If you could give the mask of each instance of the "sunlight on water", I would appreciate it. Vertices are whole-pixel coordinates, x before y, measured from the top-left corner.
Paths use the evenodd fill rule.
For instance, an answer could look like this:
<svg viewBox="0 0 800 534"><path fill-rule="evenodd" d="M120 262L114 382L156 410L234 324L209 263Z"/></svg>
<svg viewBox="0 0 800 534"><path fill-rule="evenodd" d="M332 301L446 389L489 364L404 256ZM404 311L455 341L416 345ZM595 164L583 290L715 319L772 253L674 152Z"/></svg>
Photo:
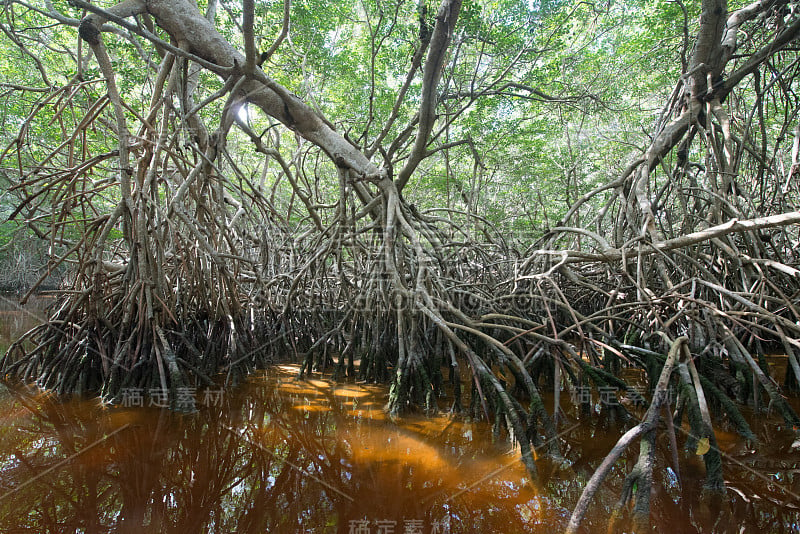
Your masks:
<svg viewBox="0 0 800 534"><path fill-rule="evenodd" d="M202 407L196 415L179 415L151 408L103 407L95 399L58 402L55 398L18 386L0 400L0 532L21 525L45 531L53 527L52 521L79 523L93 517L111 529L137 525L151 533L201 524L215 532L349 532L350 524L395 525L395 533L420 526L423 532L501 532L510 523L516 532L539 532L546 514L513 449L506 444L492 444L490 429L485 425L453 420L441 415L428 419L417 415L399 424L388 423L383 410L387 391L381 387L333 383L327 380L296 381L297 366L284 366L253 377L244 386L226 393L222 407ZM47 474L24 487L25 480L43 473ZM256 513L250 508L256 503L264 510Z"/></svg>

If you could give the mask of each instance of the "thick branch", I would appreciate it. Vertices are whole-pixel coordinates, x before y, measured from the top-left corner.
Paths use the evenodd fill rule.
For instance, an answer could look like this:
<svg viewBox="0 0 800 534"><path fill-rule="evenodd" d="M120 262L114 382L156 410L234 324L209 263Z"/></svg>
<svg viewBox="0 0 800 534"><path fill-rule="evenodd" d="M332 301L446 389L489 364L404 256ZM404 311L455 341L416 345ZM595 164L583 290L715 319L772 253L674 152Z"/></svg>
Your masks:
<svg viewBox="0 0 800 534"><path fill-rule="evenodd" d="M667 251L682 248L729 234L775 227L788 226L794 224L800 224L800 211L795 211L782 214L745 220L734 219L722 224L665 241L651 244L641 251L641 255L647 255L660 251ZM617 261L622 260L624 250L615 248L607 249L600 253L590 253L579 251L561 251L567 253L568 257L567 263L573 263L589 261L598 261L602 262Z"/></svg>
<svg viewBox="0 0 800 534"><path fill-rule="evenodd" d="M792 25L787 27L774 39L749 57L749 59L739 68L730 74L722 87L718 90L717 95L721 100L736 87L741 80L754 71L767 59L785 47L800 36L800 17Z"/></svg>
<svg viewBox="0 0 800 534"><path fill-rule="evenodd" d="M241 96L259 107L265 112L325 151L337 166L352 169L357 177L376 182L384 190L395 187L388 179L385 170L379 169L362 153L331 127L329 123L287 89L273 80L260 69L256 69L251 78L242 84L239 89ZM157 24L167 32L177 42L187 44L189 53L207 64L212 64L240 72L247 59L232 46L198 10L196 4L188 0L148 0L147 11L155 17ZM125 16L134 12L121 10L121 4L112 9L113 13ZM226 78L230 76L218 68L214 71ZM95 20L87 16L88 21L96 30Z"/></svg>
<svg viewBox="0 0 800 534"><path fill-rule="evenodd" d="M690 98L693 100L702 98L707 89L707 75L709 72L714 80L720 74L722 67L721 62L722 58L721 49L723 32L727 18L726 0L703 0L700 22L700 26L689 68L692 73L688 80Z"/></svg>
<svg viewBox="0 0 800 534"><path fill-rule="evenodd" d="M419 115L418 132L411 153L406 164L400 172L396 181L398 190L402 190L407 183L411 175L425 156L429 136L436 118L435 109L437 104L436 91L442 72L447 50L458 16L461 6L461 0L443 0L437 15L437 20L431 40L423 72L423 84Z"/></svg>

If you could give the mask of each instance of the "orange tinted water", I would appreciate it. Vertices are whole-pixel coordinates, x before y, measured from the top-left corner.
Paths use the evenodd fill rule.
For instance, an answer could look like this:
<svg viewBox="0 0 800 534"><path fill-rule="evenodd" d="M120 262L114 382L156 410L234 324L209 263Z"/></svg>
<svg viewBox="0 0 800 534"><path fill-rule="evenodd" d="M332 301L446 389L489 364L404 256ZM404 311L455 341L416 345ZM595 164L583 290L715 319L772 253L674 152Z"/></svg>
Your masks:
<svg viewBox="0 0 800 534"><path fill-rule="evenodd" d="M519 461L519 454L504 441L494 442L489 425L441 416L411 416L393 423L385 415L386 387L351 383L337 384L319 376L303 381L296 380L297 366L282 365L251 377L245 384L206 395L198 390L199 411L187 416L152 407L107 407L92 399L61 400L25 387L0 388L0 532L170 533L294 532L379 533L552 533L562 531L586 481L623 432L598 417L577 421L569 411L562 424L564 454L573 464L565 470L539 459L539 480L533 484ZM720 427L717 438L726 458L727 505L721 511L702 499L703 465L700 457L681 451L682 491L672 475L666 437L660 434L652 515L656 532L797 532L800 455L791 448L792 436L773 416L750 416L761 443L754 448ZM588 532L603 532L612 506L619 497L622 478L634 464L637 447L615 467L584 523Z"/></svg>
<svg viewBox="0 0 800 534"><path fill-rule="evenodd" d="M382 410L385 388L350 385L342 387L324 380L294 381L297 369L286 366L253 377L246 385L224 393L218 406L201 406L198 414L181 415L154 408L109 408L91 400L62 401L15 386L0 398L0 507L0 532L22 527L39 532L60 531L187 532L352 532L393 532L472 532L528 532L537 525L557 523L563 510L551 504L528 479L515 451L505 444L493 444L487 426L444 418L410 418L397 425L387 421Z"/></svg>

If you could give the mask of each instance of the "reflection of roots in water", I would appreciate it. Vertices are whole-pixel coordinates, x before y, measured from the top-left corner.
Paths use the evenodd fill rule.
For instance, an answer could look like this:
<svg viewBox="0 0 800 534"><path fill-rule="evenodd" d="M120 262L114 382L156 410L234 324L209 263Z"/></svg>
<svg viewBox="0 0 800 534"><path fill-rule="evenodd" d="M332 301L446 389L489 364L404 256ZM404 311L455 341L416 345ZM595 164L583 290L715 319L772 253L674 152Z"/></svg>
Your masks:
<svg viewBox="0 0 800 534"><path fill-rule="evenodd" d="M426 417L408 417L387 426L385 414L385 389L378 387L353 384L339 385L331 381L317 380L280 381L276 388L295 403L292 408L302 412L328 412L354 405L360 408L339 412L341 416L362 418L368 424L355 426L346 424L344 419L337 418L336 439L346 443L354 469L366 470L374 478L394 480L404 471L414 471L416 477L436 481L438 486L456 488L466 480L477 479L497 469L496 450L509 448L492 446L490 454L468 452L475 440L482 440L474 434L476 427L485 426L484 440L490 434L487 425L467 423L442 416ZM504 455L501 461L509 466L503 472L484 480L480 487L470 488L469 493L480 495L486 491L486 487L509 484L520 486L527 475L523 466L518 460L518 451L509 456ZM294 367L286 365L279 371L290 374Z"/></svg>
<svg viewBox="0 0 800 534"><path fill-rule="evenodd" d="M454 532L561 532L567 512L588 476L585 471L598 463L613 442L619 429L583 428L574 436L585 441L579 447L567 436L567 447L576 469L570 474L555 472L545 486L533 486L517 454L502 442L494 444L489 424L444 417L407 417L389 424L383 419L386 390L354 384L336 385L326 380L300 381L269 373L257 376L226 398L226 408L205 408L195 416L180 416L164 410L105 408L92 399L60 402L51 395L16 393L0 396L0 413L17 416L0 420L0 478L2 485L19 484L125 425L133 425L76 458L0 505L0 532L23 524L39 532L58 530L54 523L81 525L87 516L97 515L103 525L138 525L139 531L196 531L210 525L241 532L296 532L301 517L305 529L326 533L325 520L346 529L349 520L367 516L372 520L423 518L430 524L434 518L447 518ZM782 494L735 466L725 471L733 499L742 504L740 525L757 529L761 512L789 521L792 507L781 505ZM771 448L762 447L759 452L731 450L736 441L732 434L718 433L721 448L771 476L789 462L799 463L798 453L790 450L791 436L773 436ZM694 500L671 505L674 494L661 495L654 504L653 521L658 529L689 523ZM612 475L600 500L614 499L624 473ZM49 519L28 510L46 509L49 502L58 508ZM702 464L696 459L696 482L702 485ZM254 518L252 502L265 512ZM597 525L595 516L589 514L587 525ZM354 401L362 413L353 417ZM303 409L306 397L313 409ZM771 428L757 427L764 436ZM366 393L348 397L337 393ZM683 465L693 465L689 454Z"/></svg>

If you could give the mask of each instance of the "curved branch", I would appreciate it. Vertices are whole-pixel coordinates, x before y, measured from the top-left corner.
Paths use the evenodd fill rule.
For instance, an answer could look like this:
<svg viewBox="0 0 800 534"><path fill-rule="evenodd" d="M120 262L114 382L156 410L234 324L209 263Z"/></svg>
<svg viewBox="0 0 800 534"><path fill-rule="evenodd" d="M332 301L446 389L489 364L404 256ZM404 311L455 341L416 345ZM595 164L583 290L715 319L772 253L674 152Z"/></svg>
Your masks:
<svg viewBox="0 0 800 534"><path fill-rule="evenodd" d="M769 57L778 52L800 36L800 17L790 26L789 26L773 40L756 52L739 68L730 74L721 88L716 92L721 101L741 82L741 80L754 71Z"/></svg>
<svg viewBox="0 0 800 534"><path fill-rule="evenodd" d="M652 402L642 422L626 432L618 441L597 469L585 487L580 498L574 509L566 530L567 534L575 534L587 510L592 498L613 466L622 454L633 441L641 435L656 427L661 406L667 398L667 388L671 374L682 352L688 350L688 338L680 337L672 343L668 356L653 394Z"/></svg>
<svg viewBox="0 0 800 534"><path fill-rule="evenodd" d="M766 228L787 226L800 224L800 210L776 215L745 220L734 219L722 224L665 241L651 244L641 249L642 256L686 247L733 233L758 230ZM554 251L536 251L536 254L559 254L565 251L570 258L565 263L575 263L589 261L609 262L622 260L625 255L624 249L610 248L598 253L592 253L575 250L552 252ZM527 266L530 262L530 258L523 264ZM576 231L574 229L565 229L564 230ZM793 274L795 270L787 271Z"/></svg>
<svg viewBox="0 0 800 534"><path fill-rule="evenodd" d="M282 29L279 35L267 51L263 53L260 59L262 63L266 62L274 54L285 39L288 36L290 24L290 14L291 0L284 0L284 12L283 16Z"/></svg>

